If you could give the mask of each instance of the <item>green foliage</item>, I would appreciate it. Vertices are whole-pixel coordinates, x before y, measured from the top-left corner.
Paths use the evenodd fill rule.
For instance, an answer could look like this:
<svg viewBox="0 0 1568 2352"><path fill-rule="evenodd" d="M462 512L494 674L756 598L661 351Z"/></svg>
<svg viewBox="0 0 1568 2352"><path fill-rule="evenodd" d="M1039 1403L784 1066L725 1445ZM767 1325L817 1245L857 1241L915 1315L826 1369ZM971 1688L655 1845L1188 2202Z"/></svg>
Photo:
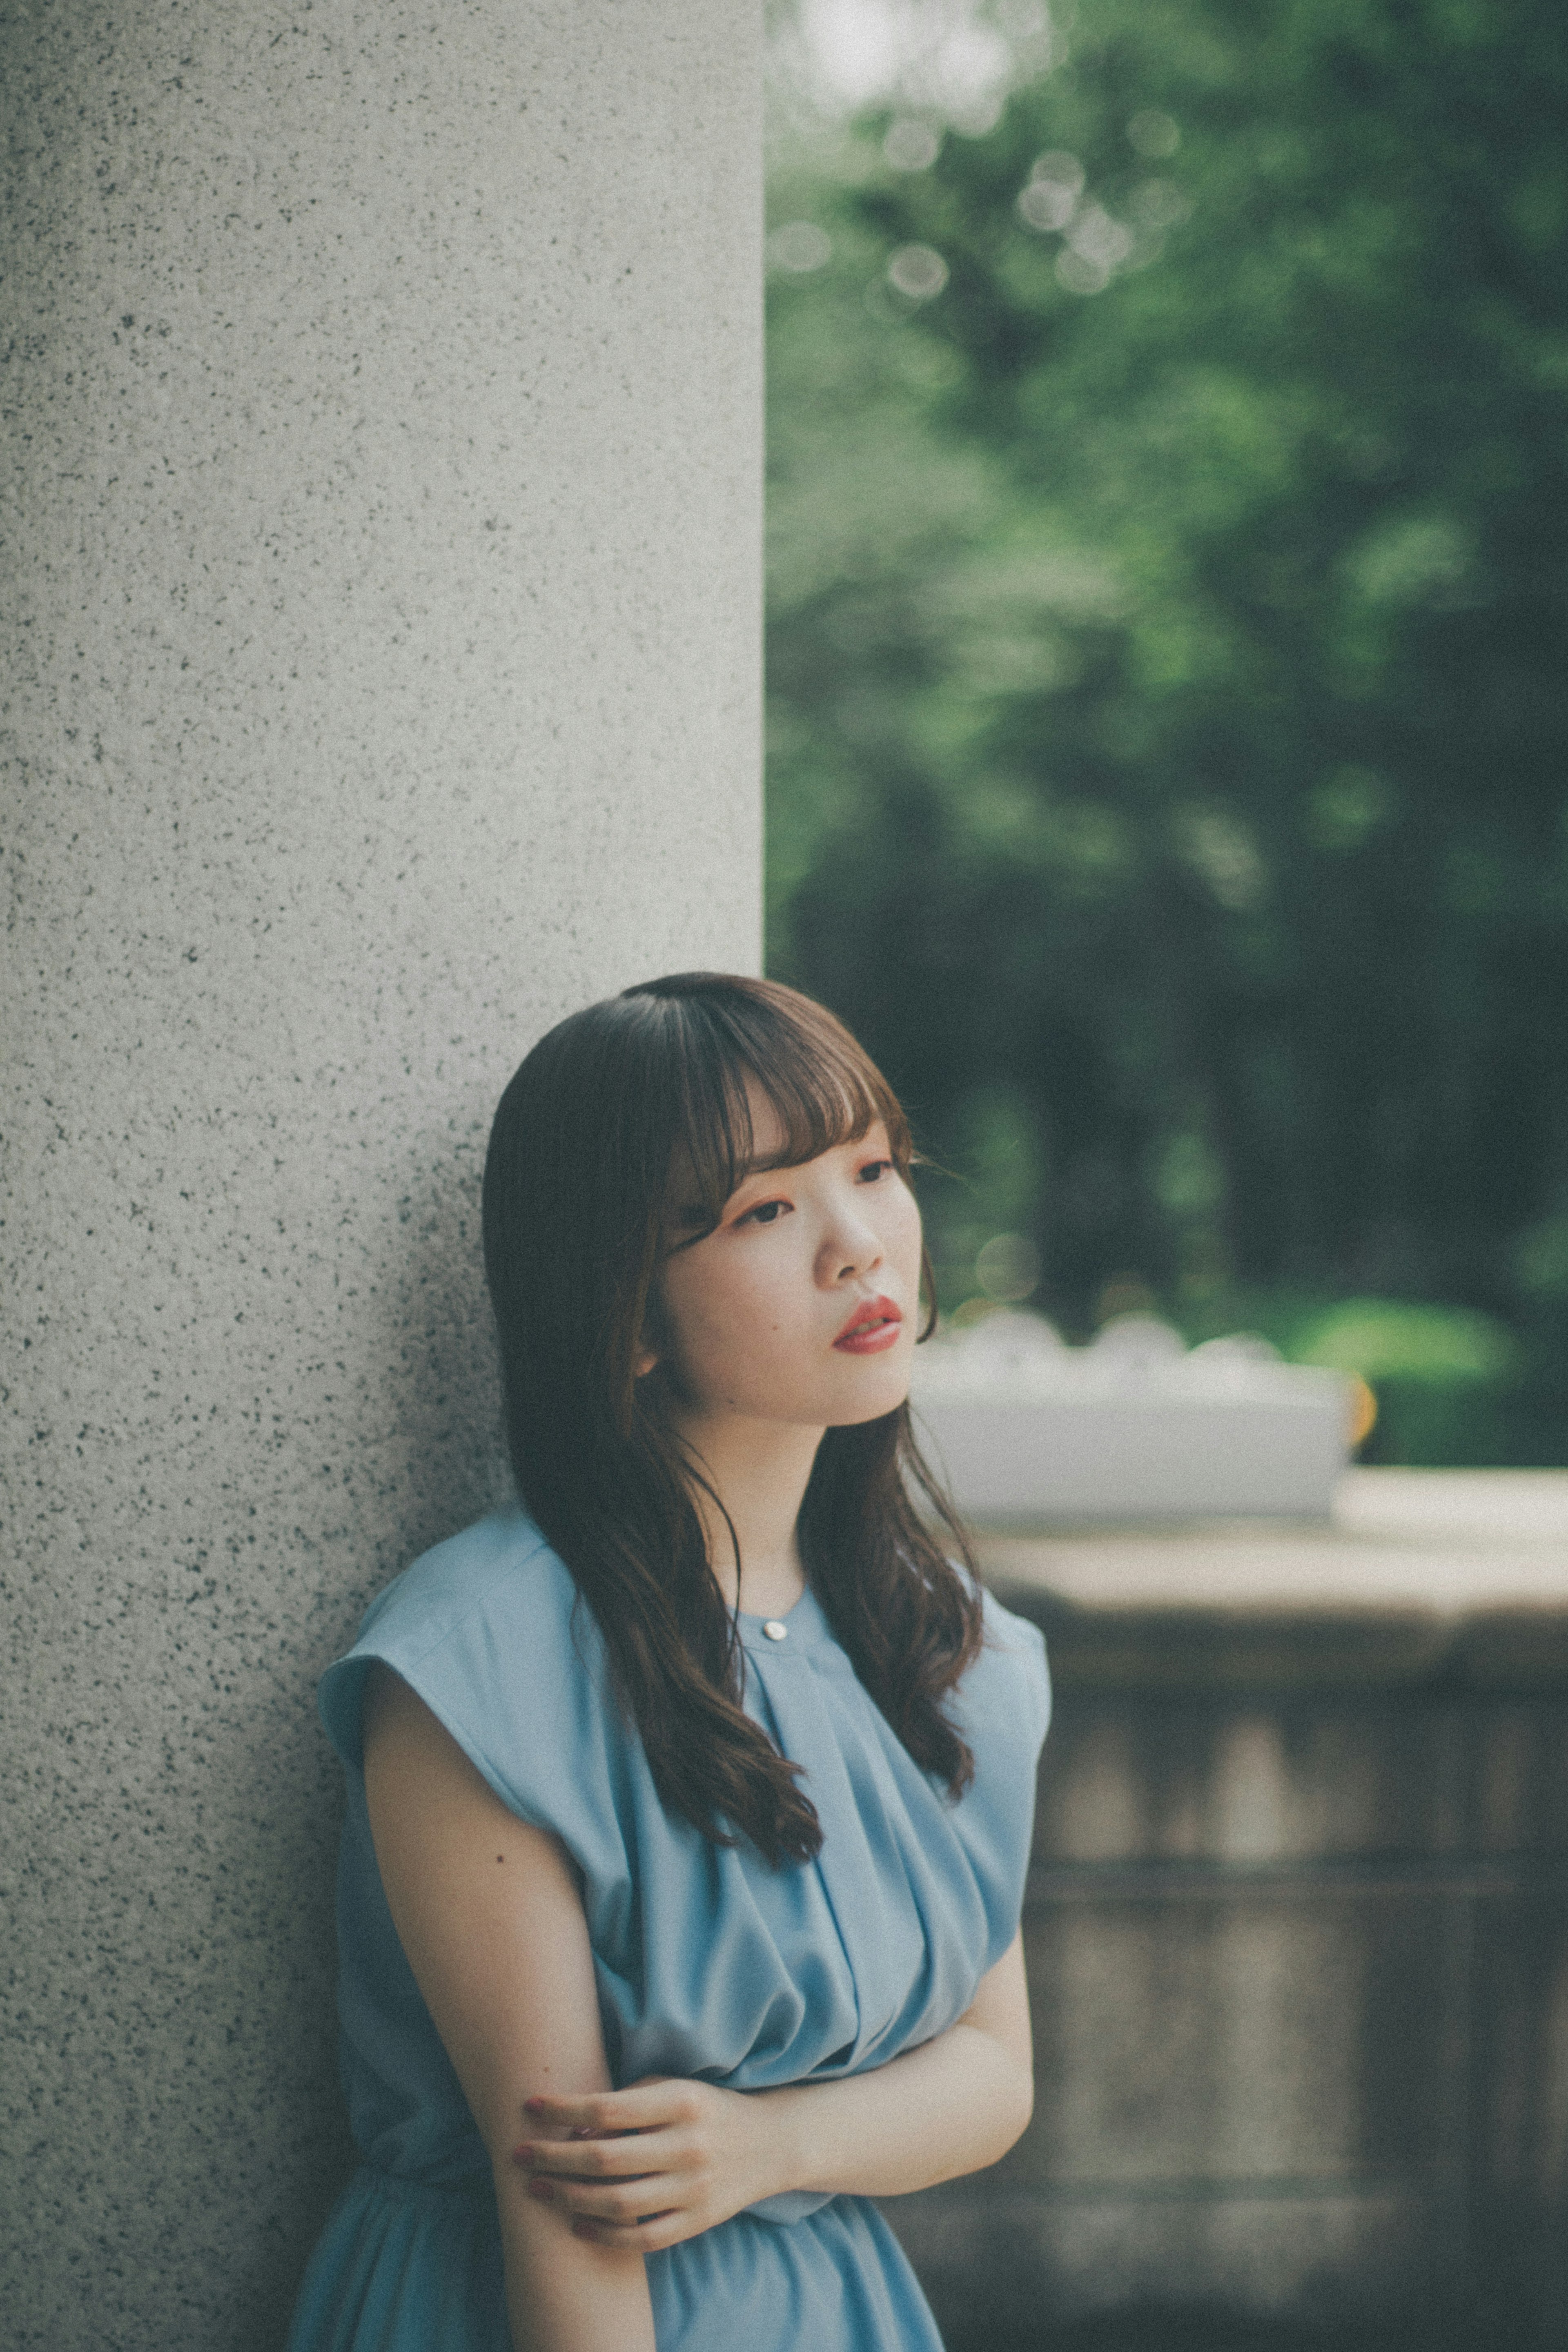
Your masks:
<svg viewBox="0 0 1568 2352"><path fill-rule="evenodd" d="M1357 1372L1371 1383L1397 1379L1433 1388L1489 1387L1510 1376L1517 1367L1518 1347L1507 1327L1481 1313L1413 1302L1358 1299L1337 1305L1300 1329L1291 1353L1297 1361Z"/></svg>
<svg viewBox="0 0 1568 2352"><path fill-rule="evenodd" d="M884 117L780 159L773 218L818 229L770 278L769 962L840 1009L888 1066L935 1157L969 1181L931 1185L930 1213L950 1304L988 1228L1027 1233L1042 1256L1040 1303L1071 1328L1090 1325L1108 1286L1143 1285L1190 1327L1252 1294L1442 1301L1503 1318L1525 1349L1495 1442L1502 1459L1568 1460L1568 1120L1562 1076L1568 988L1568 19L1543 0L1080 0L1069 59L977 139L948 134L926 170L892 168Z"/></svg>
<svg viewBox="0 0 1568 2352"><path fill-rule="evenodd" d="M1379 1417L1362 1457L1370 1461L1484 1465L1508 1451L1507 1419L1520 1370L1521 1346L1508 1327L1487 1314L1418 1302L1354 1298L1297 1323L1288 1349L1294 1360L1356 1372L1373 1388Z"/></svg>

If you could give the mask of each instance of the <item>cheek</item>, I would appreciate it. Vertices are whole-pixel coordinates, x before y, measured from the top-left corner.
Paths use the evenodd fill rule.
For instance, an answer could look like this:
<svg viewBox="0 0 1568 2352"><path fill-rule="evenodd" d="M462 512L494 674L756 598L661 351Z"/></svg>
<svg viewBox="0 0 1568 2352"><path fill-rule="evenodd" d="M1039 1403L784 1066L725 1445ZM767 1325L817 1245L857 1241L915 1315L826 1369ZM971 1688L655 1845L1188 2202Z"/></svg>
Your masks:
<svg viewBox="0 0 1568 2352"><path fill-rule="evenodd" d="M721 1299L716 1300L712 1329L715 1343L749 1353L758 1334L787 1336L796 1325L810 1327L815 1300L810 1264L784 1247L775 1247L729 1269Z"/></svg>
<svg viewBox="0 0 1568 2352"><path fill-rule="evenodd" d="M923 1226L919 1208L913 1195L901 1186L899 1198L891 1222L886 1244L890 1255L896 1255L900 1261L918 1271L923 1241Z"/></svg>
<svg viewBox="0 0 1568 2352"><path fill-rule="evenodd" d="M737 1368L756 1364L758 1336L778 1333L789 1316L789 1286L768 1277L773 1269L760 1259L749 1262L737 1256L727 1263L703 1266L699 1277L665 1285L665 1324L673 1357L699 1391L712 1380L729 1385Z"/></svg>

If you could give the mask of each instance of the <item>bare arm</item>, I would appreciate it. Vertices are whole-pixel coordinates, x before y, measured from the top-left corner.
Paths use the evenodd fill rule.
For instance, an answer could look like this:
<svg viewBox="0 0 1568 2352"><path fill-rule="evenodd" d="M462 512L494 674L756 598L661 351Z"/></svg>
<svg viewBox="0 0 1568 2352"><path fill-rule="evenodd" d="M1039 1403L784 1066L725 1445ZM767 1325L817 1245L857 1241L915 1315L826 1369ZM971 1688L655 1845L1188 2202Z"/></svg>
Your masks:
<svg viewBox="0 0 1568 2352"><path fill-rule="evenodd" d="M538 2095L528 2102L529 2139L517 2150L519 2165L533 2174L533 2196L562 2206L600 2242L652 2251L691 2236L761 2198L789 2189L886 2196L915 2190L996 2162L1023 2132L1032 2109L1032 2055L1020 1937L982 1979L971 2008L946 2032L882 2067L839 2081L745 2095L698 2083L658 2079L619 2093L575 2098ZM572 2132L595 2135L564 2146L559 2136ZM608 2137L632 2129L636 2138Z"/></svg>
<svg viewBox="0 0 1568 2352"><path fill-rule="evenodd" d="M378 1864L398 1935L491 2157L500 2218L509 2319L516 2352L653 2352L653 2329L642 2252L626 2243L593 2243L573 2234L564 2217L527 2194L527 2178L510 2158L523 2103L537 2095L607 2095L610 2085L586 1926L575 1875L559 1842L510 1813L420 1698L388 1669L374 1668L365 1703L364 1762L369 1814ZM540 2122L538 2132L570 2131L571 2126Z"/></svg>
<svg viewBox="0 0 1568 2352"><path fill-rule="evenodd" d="M789 2168L800 2177L791 2185L835 2192L886 2196L912 2191L988 2167L1011 2148L1030 2120L1033 2099L1032 2045L1020 1934L983 1979L969 2011L944 2033L879 2069L831 2084L791 2087L768 2095L779 2128L791 2142Z"/></svg>

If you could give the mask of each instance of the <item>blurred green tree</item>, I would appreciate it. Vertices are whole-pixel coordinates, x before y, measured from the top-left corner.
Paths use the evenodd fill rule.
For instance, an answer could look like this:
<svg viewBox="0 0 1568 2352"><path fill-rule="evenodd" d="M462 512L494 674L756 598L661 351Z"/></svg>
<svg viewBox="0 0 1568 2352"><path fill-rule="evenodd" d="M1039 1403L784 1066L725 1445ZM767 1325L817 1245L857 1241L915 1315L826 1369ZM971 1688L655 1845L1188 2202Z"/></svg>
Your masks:
<svg viewBox="0 0 1568 2352"><path fill-rule="evenodd" d="M773 175L770 290L769 967L832 1003L887 1065L935 1154L973 1179L928 1196L949 1305L974 1287L973 1255L1002 1215L1040 1250L1040 1303L1071 1328L1145 1288L1196 1329L1269 1296L1444 1301L1505 1318L1523 1342L1489 1456L1568 1461L1568 16L1545 0L1080 0L1067 59L977 137L883 114L785 152Z"/></svg>

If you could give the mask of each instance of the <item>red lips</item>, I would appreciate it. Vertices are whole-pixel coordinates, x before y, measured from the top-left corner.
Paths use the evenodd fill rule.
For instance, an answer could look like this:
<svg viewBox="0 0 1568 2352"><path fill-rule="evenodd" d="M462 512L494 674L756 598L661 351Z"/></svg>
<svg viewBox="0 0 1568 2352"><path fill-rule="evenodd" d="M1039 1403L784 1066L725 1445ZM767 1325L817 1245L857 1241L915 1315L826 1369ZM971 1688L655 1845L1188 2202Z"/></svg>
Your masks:
<svg viewBox="0 0 1568 2352"><path fill-rule="evenodd" d="M833 1343L838 1350L860 1354L880 1352L896 1343L903 1321L902 1310L884 1295L858 1304Z"/></svg>

